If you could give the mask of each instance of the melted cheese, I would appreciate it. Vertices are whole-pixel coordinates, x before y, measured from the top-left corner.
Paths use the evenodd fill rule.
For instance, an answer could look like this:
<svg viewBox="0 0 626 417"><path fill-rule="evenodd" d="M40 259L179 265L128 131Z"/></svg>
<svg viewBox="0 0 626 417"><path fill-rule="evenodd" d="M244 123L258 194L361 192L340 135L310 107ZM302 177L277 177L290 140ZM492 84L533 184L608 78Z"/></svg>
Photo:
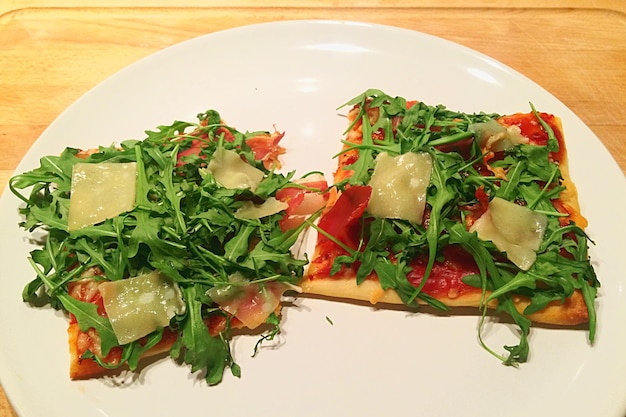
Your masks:
<svg viewBox="0 0 626 417"><path fill-rule="evenodd" d="M218 147L216 151L208 165L207 170L214 176L216 181L226 188L235 189L249 189L254 192L264 177L264 172L256 168L245 162L237 152Z"/></svg>
<svg viewBox="0 0 626 417"><path fill-rule="evenodd" d="M182 314L186 308L178 286L167 277L156 271L150 273L132 278L116 281L104 282L99 285L99 290L102 296L105 309L110 320L111 324L120 344L125 344L139 339L160 328L168 326L171 318L178 314Z"/></svg>
<svg viewBox="0 0 626 417"><path fill-rule="evenodd" d="M288 204L284 202L280 201L273 197L270 197L259 205L255 204L250 201L246 201L234 214L237 219L259 219L279 212L288 208Z"/></svg>
<svg viewBox="0 0 626 417"><path fill-rule="evenodd" d="M500 251L505 252L509 260L523 270L528 270L536 260L536 252L540 247L547 225L547 216L537 213L526 207L521 206L503 199L496 197L489 204L488 210L474 223L470 230L475 231L481 240L492 241Z"/></svg>
<svg viewBox="0 0 626 417"><path fill-rule="evenodd" d="M127 163L100 163L96 164L84 163L78 163L73 167L68 221L68 231L76 230L86 226L93 225L133 209L135 204L137 167L135 162Z"/></svg>
<svg viewBox="0 0 626 417"><path fill-rule="evenodd" d="M432 160L429 154L423 153L408 153L393 157L384 151L377 156L375 168L369 184L372 188L372 194L367 209L370 214L383 218L394 218L407 220L417 223L422 223L426 200L426 191L429 185L432 171Z"/></svg>

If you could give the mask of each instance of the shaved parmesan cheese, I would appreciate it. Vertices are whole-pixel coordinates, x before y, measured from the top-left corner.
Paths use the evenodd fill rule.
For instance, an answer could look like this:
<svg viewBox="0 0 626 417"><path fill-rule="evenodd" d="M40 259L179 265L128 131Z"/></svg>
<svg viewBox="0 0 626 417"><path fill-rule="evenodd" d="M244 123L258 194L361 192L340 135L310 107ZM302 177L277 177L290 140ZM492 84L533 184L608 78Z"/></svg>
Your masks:
<svg viewBox="0 0 626 417"><path fill-rule="evenodd" d="M226 188L235 189L249 189L254 192L264 177L264 172L245 162L237 152L232 150L227 150L221 147L218 147L207 167L208 171L215 177L216 181Z"/></svg>
<svg viewBox="0 0 626 417"><path fill-rule="evenodd" d="M210 289L207 294L223 310L239 319L247 328L254 329L265 322L269 316L279 308L281 299L284 292L293 287L289 285L278 281L272 281L260 283L253 282L249 283L240 273L235 273L228 278L232 284L227 284L223 286Z"/></svg>
<svg viewBox="0 0 626 417"><path fill-rule="evenodd" d="M242 206L234 214L237 219L259 219L279 212L286 209L289 205L287 203L280 201L273 197L270 197L261 204L257 205L249 201L244 202Z"/></svg>
<svg viewBox="0 0 626 417"><path fill-rule="evenodd" d="M547 224L547 216L503 199L496 197L489 204L488 210L471 226L470 231L476 231L479 238L486 241L492 241L500 251L505 252L509 260L523 270L528 270L536 260L536 252L539 248L544 236Z"/></svg>
<svg viewBox="0 0 626 417"><path fill-rule="evenodd" d="M160 328L168 326L171 318L178 314L182 314L186 308L179 288L172 280L157 271L123 280L104 282L99 285L99 290L101 294L106 312L120 344L126 344L139 339Z"/></svg>
<svg viewBox="0 0 626 417"><path fill-rule="evenodd" d="M68 223L68 231L76 230L86 226L93 225L133 209L135 204L137 168L135 162L127 163L78 163L73 166Z"/></svg>
<svg viewBox="0 0 626 417"><path fill-rule="evenodd" d="M492 151L497 152L509 149L519 144L529 143L529 139L521 135L521 129L517 126L512 126L506 127L502 125L495 120L491 120L483 123L477 123L469 126L469 130L475 134L479 145L483 151Z"/></svg>
<svg viewBox="0 0 626 417"><path fill-rule="evenodd" d="M368 204L367 211L372 215L383 218L395 218L407 220L417 223L422 223L426 200L426 191L429 185L432 171L432 158L426 153L415 153L411 152L393 157L384 151L377 156L375 168L369 184L372 189L371 199Z"/></svg>

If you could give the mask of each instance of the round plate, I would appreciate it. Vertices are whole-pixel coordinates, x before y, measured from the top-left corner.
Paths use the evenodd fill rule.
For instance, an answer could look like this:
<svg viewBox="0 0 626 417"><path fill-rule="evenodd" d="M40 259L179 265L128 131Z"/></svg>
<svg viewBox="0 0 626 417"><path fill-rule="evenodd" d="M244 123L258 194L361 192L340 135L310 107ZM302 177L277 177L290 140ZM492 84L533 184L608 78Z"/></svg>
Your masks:
<svg viewBox="0 0 626 417"><path fill-rule="evenodd" d="M0 374L2 384L19 414L25 417L80 415L118 417L142 415L303 416L353 415L368 416L418 414L432 416L531 416L550 415L623 417L626 412L626 306L621 241L626 232L621 211L626 205L626 180L600 141L572 112L545 90L510 68L467 48L424 34L391 27L339 21L290 21L237 28L200 37L164 50L134 64L98 85L65 111L40 137L18 168L18 173L38 166L39 157L60 152L65 146L85 148L143 136L144 131L177 120L193 120L196 114L214 108L238 130L285 130L285 169L301 174L320 169L330 177L346 124L340 105L369 88L466 112L527 113L531 101L539 110L561 116L570 155L571 175L578 186L582 210L589 220L588 233L596 243L590 252L602 286L598 299L598 331L596 343L590 347L585 329L532 328L530 361L517 368L504 367L477 342L478 315L413 313L317 299L298 298L285 308L281 337L251 358L257 335L237 337L232 344L235 358L243 370L239 380L228 373L220 386L208 387L200 376L166 358L147 364L139 374L85 381L69 381L66 321L60 313L23 304L20 296L23 286L35 276L26 255L33 247L27 235L17 228L19 200L6 191L0 201L0 318ZM495 321L487 327L486 341L495 349L516 341L515 328Z"/></svg>

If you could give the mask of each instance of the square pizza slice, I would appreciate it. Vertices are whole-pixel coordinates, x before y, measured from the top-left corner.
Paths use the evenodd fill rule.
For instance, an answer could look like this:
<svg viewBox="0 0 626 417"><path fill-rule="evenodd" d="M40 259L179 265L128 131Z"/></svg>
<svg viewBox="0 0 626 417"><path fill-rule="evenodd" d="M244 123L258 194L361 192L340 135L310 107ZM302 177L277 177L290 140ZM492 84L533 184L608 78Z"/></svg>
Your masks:
<svg viewBox="0 0 626 417"><path fill-rule="evenodd" d="M511 316L521 329L520 345L508 348L510 354L503 360L511 364L525 361L528 353L527 335L532 322L569 326L589 323L589 339L593 340L595 332L595 298L599 284L588 256L588 238L584 231L587 221L580 211L576 188L569 175L563 130L559 118L536 110L504 116L484 113L468 114L388 95L378 90L369 90L349 102L348 127L341 151L329 201L318 223L319 236L305 277L301 284L304 292L344 300L368 301L375 305L402 304L412 307L425 304L443 310L461 306L479 308L484 316L490 308Z"/></svg>

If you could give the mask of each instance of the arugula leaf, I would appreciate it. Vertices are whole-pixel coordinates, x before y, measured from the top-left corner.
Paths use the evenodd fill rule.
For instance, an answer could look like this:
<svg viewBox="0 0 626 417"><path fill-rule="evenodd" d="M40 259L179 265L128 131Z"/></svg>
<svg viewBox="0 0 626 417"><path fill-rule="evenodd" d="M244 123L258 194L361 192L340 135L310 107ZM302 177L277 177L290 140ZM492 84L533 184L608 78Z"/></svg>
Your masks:
<svg viewBox="0 0 626 417"><path fill-rule="evenodd" d="M397 282L404 279L405 274L403 270L403 265L400 265L392 263L388 260L382 257L377 257L376 259L377 261L374 266L374 270L375 270L380 283L384 291L390 288L397 288Z"/></svg>
<svg viewBox="0 0 626 417"><path fill-rule="evenodd" d="M210 385L215 385L221 381L226 367L234 364L227 342L221 337L214 337L210 335L206 324L203 319L202 308L202 303L198 301L198 294L203 290L197 285L193 285L182 290L187 304L186 315L179 323L182 332L169 353L176 359L182 358L184 362L190 365L192 374L202 369L206 371L205 380Z"/></svg>
<svg viewBox="0 0 626 417"><path fill-rule="evenodd" d="M473 256L480 271L481 280L484 294L487 290L486 280L491 280L494 286L494 292L498 292L495 297L493 295L481 302L483 314L479 329L479 339L484 348L493 355L501 359L505 365L517 366L518 363L526 361L529 353L528 337L530 330L531 321L518 312L512 301L510 291L498 289L506 286L507 282L502 274L504 272L498 268L494 261L492 256L480 241L475 233L468 232L463 224L455 223L449 226L450 238L450 243L459 244ZM497 297L498 302L497 310L508 314L520 328L520 339L518 345L504 346L509 353L508 357L502 357L486 346L482 339L482 329L487 308L487 302ZM528 283L520 280L510 285L512 289L517 285L528 285Z"/></svg>
<svg viewBox="0 0 626 417"><path fill-rule="evenodd" d="M159 328L140 341L136 341L124 347L122 358L122 361L127 363L131 371L135 371L139 366L139 361L146 352L158 344L162 339L164 331L164 328Z"/></svg>
<svg viewBox="0 0 626 417"><path fill-rule="evenodd" d="M354 174L349 178L349 183L353 185L364 185L369 178L370 174L370 170L373 166L374 162L374 155L372 149L367 147L373 145L372 134L373 129L370 124L367 115L363 115L363 125L362 129L363 135L363 140L360 146L362 150L359 155L359 157L356 162L346 167L346 169L350 169L354 171Z"/></svg>
<svg viewBox="0 0 626 417"><path fill-rule="evenodd" d="M459 178L455 164L447 164L446 158L442 158L439 152L434 149L430 149L429 152L433 161L433 169L431 177L431 184L427 198L427 201L431 207L429 227L426 230L426 237L428 248L428 261L424 275L420 284L409 299L409 303L419 294L426 282L432 270L438 252L439 240L441 234L443 230L443 220L445 211L449 205L454 203L455 199L459 196L452 182L458 181Z"/></svg>
<svg viewBox="0 0 626 417"><path fill-rule="evenodd" d="M263 342L270 341L274 340L274 339L280 332L280 319L275 313L271 313L267 319L265 323L271 326L271 330L266 334L261 335L261 337L256 343L254 348L254 352L252 356L256 356Z"/></svg>
<svg viewBox="0 0 626 417"><path fill-rule="evenodd" d="M119 345L119 343L108 318L99 315L96 304L80 301L70 296L64 292L56 294L66 310L71 313L76 317L80 329L85 332L91 328L95 329L100 338L101 349L104 356L108 355L111 348Z"/></svg>
<svg viewBox="0 0 626 417"><path fill-rule="evenodd" d="M548 140L546 148L548 150L551 152L558 152L559 148L558 140L557 139L552 128L550 126L543 118L539 112L536 109L532 103L530 103L531 110L543 128L546 132L548 136Z"/></svg>
<svg viewBox="0 0 626 417"><path fill-rule="evenodd" d="M245 256L249 249L250 245L250 237L255 229L253 225L247 224L238 231L233 238L232 238L226 243L224 247L225 253L225 257L228 261L233 262L237 262L241 257Z"/></svg>

